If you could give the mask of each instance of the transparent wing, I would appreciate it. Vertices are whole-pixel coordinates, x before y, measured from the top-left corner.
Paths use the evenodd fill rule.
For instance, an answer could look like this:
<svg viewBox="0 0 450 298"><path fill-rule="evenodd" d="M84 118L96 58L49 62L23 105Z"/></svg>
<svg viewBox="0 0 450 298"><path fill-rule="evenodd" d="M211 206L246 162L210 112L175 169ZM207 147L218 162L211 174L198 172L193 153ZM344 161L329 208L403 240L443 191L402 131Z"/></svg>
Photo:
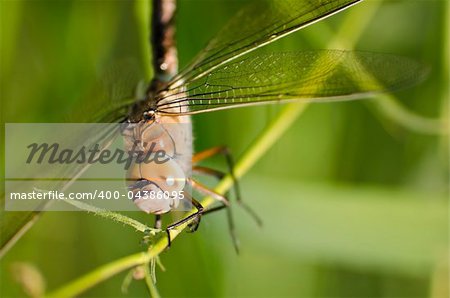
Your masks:
<svg viewBox="0 0 450 298"><path fill-rule="evenodd" d="M124 58L108 65L103 68L98 77L84 97L80 99L67 118L68 122L88 122L111 123L119 122L125 119L130 105L138 99L137 92L137 88L142 77L142 71L139 67L137 61L131 58Z"/></svg>
<svg viewBox="0 0 450 298"><path fill-rule="evenodd" d="M311 24L336 13L363 0L256 0L238 12L197 57L193 62L176 76L169 85L177 87L183 82L199 78L206 75L211 71L241 56Z"/></svg>
<svg viewBox="0 0 450 298"><path fill-rule="evenodd" d="M318 51L292 52L265 54L254 53L217 68L204 77L187 82L185 87L176 88L157 100L157 108L159 113L182 114L192 114L214 110L257 104L292 101L319 101L348 100L366 97L378 92L391 91L410 86L422 80L427 70L420 64L407 58L391 55L373 53L332 50L320 50Z"/></svg>
<svg viewBox="0 0 450 298"><path fill-rule="evenodd" d="M137 95L137 87L141 77L142 71L139 67L137 61L131 58L126 58L114 62L102 69L99 75L99 79L93 84L89 91L68 117L67 122L78 123L116 123L123 122L127 117L129 106L136 101ZM119 134L117 130L117 125L99 125L97 127L93 125L91 130L83 132L82 130L71 132L70 139L75 141L71 148L77 148L84 146L89 149L98 144L100 150L107 148ZM47 170L55 177L69 177L74 179L67 181L63 181L57 184L58 188L64 189L80 176L90 165L71 163L62 171L53 173L51 167Z"/></svg>

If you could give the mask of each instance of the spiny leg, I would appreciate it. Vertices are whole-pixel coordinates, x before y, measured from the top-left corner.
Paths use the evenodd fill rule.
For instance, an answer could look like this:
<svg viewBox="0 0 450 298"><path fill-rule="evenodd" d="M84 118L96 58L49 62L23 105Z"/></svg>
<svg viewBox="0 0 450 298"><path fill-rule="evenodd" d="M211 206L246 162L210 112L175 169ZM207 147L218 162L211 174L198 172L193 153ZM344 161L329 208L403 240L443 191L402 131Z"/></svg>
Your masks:
<svg viewBox="0 0 450 298"><path fill-rule="evenodd" d="M223 206L228 207L229 207L229 202L227 198L220 194L214 191L209 189L209 188L197 181L189 178L188 182L193 188L197 190L204 195L213 197L215 199L219 201ZM198 220L194 220L188 224L189 227L191 232L195 232L198 228L201 217L198 217ZM199 206L195 205L196 201L192 200L193 204L197 207ZM202 214L201 215L205 214L206 210L203 210Z"/></svg>
<svg viewBox="0 0 450 298"><path fill-rule="evenodd" d="M190 221L191 220L195 219L195 226L192 228L191 226L191 231L195 231L197 230L200 223L202 212L203 214L204 208L197 200L196 201L193 197L189 197L192 203L197 210L195 213L191 214L172 224L168 226L167 225L166 231L168 239L168 243L167 248L170 248L171 244L171 241L170 230L185 223Z"/></svg>
<svg viewBox="0 0 450 298"><path fill-rule="evenodd" d="M226 209L227 218L228 226L229 233L233 243L233 245L237 253L239 253L239 241L236 232L231 206L228 206L224 204L223 205L211 208L204 211L204 214L207 214L222 210L222 209ZM211 176L220 180L227 175L220 171L213 169L201 166L193 166L193 172L197 174ZM226 192L224 196L226 199L229 192Z"/></svg>
<svg viewBox="0 0 450 298"><path fill-rule="evenodd" d="M166 232L168 237L168 248L171 244L171 238L169 230L190 220L193 218L195 219L189 224L190 232L194 232L198 229L201 217L201 215L210 213L213 211L218 211L218 210L228 206L228 200L222 196L218 200L222 202L221 208L213 208L205 211L202 205L191 196L188 197L196 208L197 212L171 225L166 228ZM161 215L156 215L155 219L155 223L154 228L160 229L161 227L162 219ZM220 196L218 193L214 195ZM197 220L195 218L197 214ZM207 193L211 196L212 194Z"/></svg>
<svg viewBox="0 0 450 298"><path fill-rule="evenodd" d="M193 188L197 190L206 196L210 196L221 202L223 205L219 206L205 210L202 214L206 214L221 210L226 208L228 224L229 228L229 232L232 239L233 245L237 253L239 253L239 242L235 230L234 222L230 205L228 199L224 196L210 189L206 186L195 180L191 179L190 182Z"/></svg>
<svg viewBox="0 0 450 298"><path fill-rule="evenodd" d="M218 179L219 180L223 179L226 175L224 172L214 169L206 167L194 165L192 169L193 173L204 175L211 176Z"/></svg>
<svg viewBox="0 0 450 298"><path fill-rule="evenodd" d="M195 154L192 159L193 165L201 161L221 153L225 157L228 168L230 175L233 180L233 186L237 201L239 205L241 205L246 212L251 215L259 226L262 226L262 221L260 218L252 208L243 202L241 197L239 184L237 179L234 173L234 161L231 154L229 150L226 146L217 146L219 147L214 147L200 152ZM213 174L215 171L209 168L209 173ZM201 167L196 168L205 170L207 168ZM220 179L224 176L222 176L218 179Z"/></svg>
<svg viewBox="0 0 450 298"><path fill-rule="evenodd" d="M203 194L207 196L210 196L222 203L223 205L227 206L231 205L229 203L229 200L224 196L210 189L206 186L199 182L193 179L189 179L188 182L192 187L196 189Z"/></svg>

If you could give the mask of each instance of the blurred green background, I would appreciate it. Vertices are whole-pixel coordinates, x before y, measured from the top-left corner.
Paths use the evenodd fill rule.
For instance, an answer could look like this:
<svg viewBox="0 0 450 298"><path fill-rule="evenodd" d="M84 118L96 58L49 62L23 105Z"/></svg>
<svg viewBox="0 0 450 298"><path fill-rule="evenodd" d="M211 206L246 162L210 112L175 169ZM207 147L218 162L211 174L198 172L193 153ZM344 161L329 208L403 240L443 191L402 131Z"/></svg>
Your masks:
<svg viewBox="0 0 450 298"><path fill-rule="evenodd" d="M367 1L278 42L267 50L324 49L343 22L350 22L349 31L367 24L354 48L361 50L392 53L407 56L431 66L430 77L422 84L394 95L407 110L391 110L375 102L353 102L311 105L289 130L252 170L241 181L243 197L264 219L264 227L260 230L242 210L234 208L242 254L235 255L227 230L225 214L215 214L204 219L196 234L183 234L162 257L167 272L157 271L158 288L163 297L257 297L448 297L448 137L438 133L440 123L431 119L448 117L448 1L407 1ZM133 87L148 80L146 42L141 3L133 1L1 1L1 78L2 122L88 122L100 110L106 110L119 98L133 95ZM1 260L1 297L23 296L24 292L14 280L10 269L15 262L33 263L41 272L50 291L103 264L144 249L140 244L141 236L129 228L83 212L50 212L45 214ZM277 113L279 105L217 112L194 117L196 151L227 143L237 159ZM246 1L201 0L179 0L177 29L180 64L184 66ZM85 297L148 296L143 281L132 282L127 295L120 292L124 272L84 293ZM151 225L154 219L142 213L127 214ZM208 164L225 170L225 165L219 157ZM341 36L351 36L352 32L342 32Z"/></svg>

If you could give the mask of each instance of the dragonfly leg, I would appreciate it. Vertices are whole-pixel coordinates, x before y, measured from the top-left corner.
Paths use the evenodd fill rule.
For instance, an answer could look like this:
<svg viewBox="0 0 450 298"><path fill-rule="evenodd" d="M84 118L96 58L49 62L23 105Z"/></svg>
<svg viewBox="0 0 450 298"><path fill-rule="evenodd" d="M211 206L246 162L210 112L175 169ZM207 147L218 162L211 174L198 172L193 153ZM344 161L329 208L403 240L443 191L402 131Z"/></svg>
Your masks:
<svg viewBox="0 0 450 298"><path fill-rule="evenodd" d="M210 213L221 210L226 208L228 225L230 235L232 239L233 245L237 253L239 253L239 242L236 234L232 212L228 199L224 196L210 189L206 186L192 179L191 178L190 182L193 188L197 190L206 196L210 196L218 200L223 205L208 209L203 212L204 215Z"/></svg>
<svg viewBox="0 0 450 298"><path fill-rule="evenodd" d="M201 217L202 213L203 215L204 208L198 201L191 197L191 201L197 210L196 212L168 226L167 225L166 231L168 239L168 244L167 248L170 248L171 244L171 239L170 230L174 229L174 228L192 220L192 223L188 224L192 232L195 232L198 228L200 223Z"/></svg>
<svg viewBox="0 0 450 298"><path fill-rule="evenodd" d="M206 186L199 182L193 179L189 179L189 182L193 188L194 188L203 194L203 195L210 196L222 203L223 205L228 206L230 205L229 200L224 196L210 189Z"/></svg>
<svg viewBox="0 0 450 298"><path fill-rule="evenodd" d="M155 220L154 227L156 229L161 229L162 223L162 218L160 214L156 214L155 216Z"/></svg>
<svg viewBox="0 0 450 298"><path fill-rule="evenodd" d="M220 180L226 176L226 174L220 171L206 167L200 166L193 166L192 171L197 174L211 176Z"/></svg>
<svg viewBox="0 0 450 298"><path fill-rule="evenodd" d="M220 154L225 157L228 169L230 175L233 180L233 184L234 190L238 204L254 219L259 226L262 226L262 221L255 211L242 200L238 180L235 175L233 170L234 166L234 161L229 149L225 146L217 146L219 147L214 147L200 152L195 154L192 159L193 165L201 161L209 158L218 154ZM216 171L209 168L209 172L212 174ZM197 167L197 169L204 169L206 168L201 167ZM219 180L220 179L224 176L220 176Z"/></svg>

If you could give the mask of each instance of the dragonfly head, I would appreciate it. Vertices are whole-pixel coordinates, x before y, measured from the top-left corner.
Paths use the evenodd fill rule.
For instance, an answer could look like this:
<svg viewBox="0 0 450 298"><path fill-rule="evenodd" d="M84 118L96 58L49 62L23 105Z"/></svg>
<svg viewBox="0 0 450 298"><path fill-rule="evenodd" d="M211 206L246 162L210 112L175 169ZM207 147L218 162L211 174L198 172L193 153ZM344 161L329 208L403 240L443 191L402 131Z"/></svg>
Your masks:
<svg viewBox="0 0 450 298"><path fill-rule="evenodd" d="M155 114L156 112L152 109L151 109L147 111L144 111L142 115L142 119L146 122L154 121L155 119Z"/></svg>
<svg viewBox="0 0 450 298"><path fill-rule="evenodd" d="M151 104L148 100L143 100L136 102L130 109L130 111L128 117L128 122L133 123L146 123L153 122L155 119L156 114L156 110Z"/></svg>

